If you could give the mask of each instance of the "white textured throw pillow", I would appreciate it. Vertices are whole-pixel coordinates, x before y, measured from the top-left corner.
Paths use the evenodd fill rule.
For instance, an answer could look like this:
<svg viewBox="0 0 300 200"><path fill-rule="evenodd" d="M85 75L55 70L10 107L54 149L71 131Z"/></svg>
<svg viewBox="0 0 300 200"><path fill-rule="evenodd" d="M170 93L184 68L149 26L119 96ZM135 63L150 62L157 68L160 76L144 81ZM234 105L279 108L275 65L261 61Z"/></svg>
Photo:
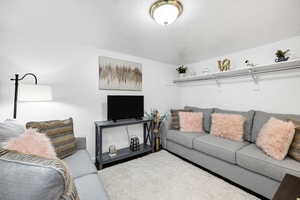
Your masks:
<svg viewBox="0 0 300 200"><path fill-rule="evenodd" d="M3 122L0 122L0 147L3 147L5 142L7 142L9 139L18 137L19 136L25 132L25 126L19 123L15 120L7 120Z"/></svg>

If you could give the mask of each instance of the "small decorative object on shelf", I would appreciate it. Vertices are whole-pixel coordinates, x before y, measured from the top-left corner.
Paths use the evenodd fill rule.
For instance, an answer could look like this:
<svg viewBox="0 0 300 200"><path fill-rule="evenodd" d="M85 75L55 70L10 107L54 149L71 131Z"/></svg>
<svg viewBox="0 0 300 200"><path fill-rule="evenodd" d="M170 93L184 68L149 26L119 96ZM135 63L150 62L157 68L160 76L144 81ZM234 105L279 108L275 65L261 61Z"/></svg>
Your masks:
<svg viewBox="0 0 300 200"><path fill-rule="evenodd" d="M246 61L243 63L245 63L247 67L253 67L257 65L248 60L244 60Z"/></svg>
<svg viewBox="0 0 300 200"><path fill-rule="evenodd" d="M289 49L285 50L287 51L277 50L276 54L275 54L277 58L276 57L275 62L279 62L286 61L290 58L285 56L287 55L287 53L291 50Z"/></svg>
<svg viewBox="0 0 300 200"><path fill-rule="evenodd" d="M136 136L134 136L130 138L130 150L133 151L138 151L140 149L139 138Z"/></svg>
<svg viewBox="0 0 300 200"><path fill-rule="evenodd" d="M167 114L161 114L158 110L154 109L155 110L151 110L150 113L145 113L147 118L152 120L151 124L152 130L154 137L154 149L156 152L160 150L161 148L161 142L160 133L159 131L161 127L162 122L167 119Z"/></svg>
<svg viewBox="0 0 300 200"><path fill-rule="evenodd" d="M186 74L188 68L184 65L180 65L180 67L179 65L177 69L176 69L179 74L179 77L184 77Z"/></svg>
<svg viewBox="0 0 300 200"><path fill-rule="evenodd" d="M230 70L231 65L231 61L229 59L225 59L223 60L219 60L218 63L218 67L221 72Z"/></svg>
<svg viewBox="0 0 300 200"><path fill-rule="evenodd" d="M116 156L117 154L116 146L114 145L110 145L109 148L109 156L112 157Z"/></svg>
<svg viewBox="0 0 300 200"><path fill-rule="evenodd" d="M189 76L192 77L197 76L197 72L195 71L190 71Z"/></svg>
<svg viewBox="0 0 300 200"><path fill-rule="evenodd" d="M205 67L202 71L203 74L205 75L209 74L210 71L209 71L208 67Z"/></svg>

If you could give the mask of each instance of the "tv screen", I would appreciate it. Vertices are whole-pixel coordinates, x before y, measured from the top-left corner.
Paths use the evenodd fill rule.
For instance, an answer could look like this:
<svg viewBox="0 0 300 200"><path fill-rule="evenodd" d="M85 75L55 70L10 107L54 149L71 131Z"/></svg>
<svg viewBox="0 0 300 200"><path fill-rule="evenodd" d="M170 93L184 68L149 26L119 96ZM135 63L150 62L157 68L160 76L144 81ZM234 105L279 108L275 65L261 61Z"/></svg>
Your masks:
<svg viewBox="0 0 300 200"><path fill-rule="evenodd" d="M144 97L142 96L126 96L108 95L107 98L107 106L108 120L112 120L114 121L122 119L133 119L131 118L139 119L143 118L144 114Z"/></svg>

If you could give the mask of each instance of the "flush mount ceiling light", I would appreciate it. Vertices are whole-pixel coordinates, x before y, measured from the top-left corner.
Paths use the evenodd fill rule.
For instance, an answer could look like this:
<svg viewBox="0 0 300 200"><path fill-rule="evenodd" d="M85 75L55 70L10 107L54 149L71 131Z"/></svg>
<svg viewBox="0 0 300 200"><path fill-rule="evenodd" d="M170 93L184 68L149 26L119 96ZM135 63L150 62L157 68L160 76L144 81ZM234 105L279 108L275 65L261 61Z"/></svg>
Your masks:
<svg viewBox="0 0 300 200"><path fill-rule="evenodd" d="M156 2L150 7L150 16L158 23L162 25L168 25L172 23L181 15L183 11L183 7L181 3L179 1L175 0L160 0Z"/></svg>

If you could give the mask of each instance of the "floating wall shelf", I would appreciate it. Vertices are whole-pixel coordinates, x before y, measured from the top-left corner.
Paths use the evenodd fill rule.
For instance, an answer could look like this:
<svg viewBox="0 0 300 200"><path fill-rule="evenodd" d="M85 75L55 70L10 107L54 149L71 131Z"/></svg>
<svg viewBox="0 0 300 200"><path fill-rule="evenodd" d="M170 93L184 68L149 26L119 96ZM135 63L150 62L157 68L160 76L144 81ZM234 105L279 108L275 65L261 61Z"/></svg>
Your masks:
<svg viewBox="0 0 300 200"><path fill-rule="evenodd" d="M257 82L256 75L257 74L276 72L283 71L298 69L300 69L300 60L292 60L290 61L276 63L265 65L260 65L253 67L247 67L228 71L222 72L210 73L210 74L195 76L187 77L176 79L172 82L177 83L178 83L194 81L215 80L219 86L219 84L218 79L229 78L245 76L249 76L252 77L255 82Z"/></svg>

